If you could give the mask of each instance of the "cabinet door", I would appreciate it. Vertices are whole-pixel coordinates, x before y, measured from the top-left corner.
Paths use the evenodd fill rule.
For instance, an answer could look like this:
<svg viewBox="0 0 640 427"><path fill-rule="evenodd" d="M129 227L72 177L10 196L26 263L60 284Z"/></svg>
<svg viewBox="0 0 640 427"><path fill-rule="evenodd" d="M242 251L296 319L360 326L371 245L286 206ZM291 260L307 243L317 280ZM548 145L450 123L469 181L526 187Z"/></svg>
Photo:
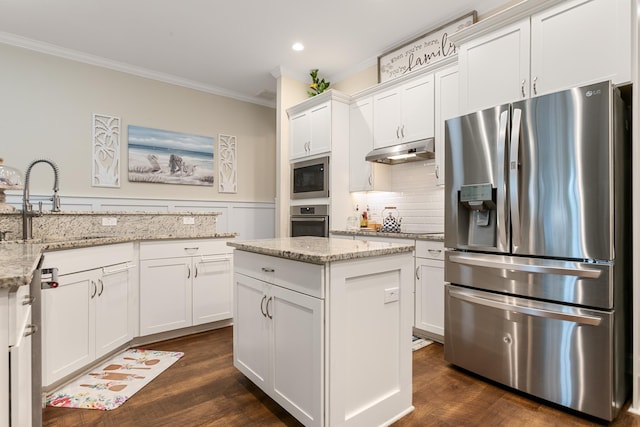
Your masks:
<svg viewBox="0 0 640 427"><path fill-rule="evenodd" d="M460 91L461 114L464 114L529 97L529 76L530 64L529 60L530 26L529 18L523 20L461 45L459 51Z"/></svg>
<svg viewBox="0 0 640 427"><path fill-rule="evenodd" d="M532 96L543 94L599 81L611 80L615 83L622 83L630 81L631 65L630 61L631 21L631 6L629 0L575 0L561 3L557 6L532 16L531 21L531 62Z"/></svg>
<svg viewBox="0 0 640 427"><path fill-rule="evenodd" d="M234 274L234 301L233 352L234 366L263 390L267 391L267 385L270 380L269 369L270 371L269 354L270 344L269 327L270 323L266 313L266 307L268 285L264 282L239 274Z"/></svg>
<svg viewBox="0 0 640 427"><path fill-rule="evenodd" d="M307 426L322 426L323 390L322 383L323 371L322 367L323 343L323 300L272 285L265 309L271 322L273 369L272 386L274 399L295 417Z"/></svg>
<svg viewBox="0 0 640 427"><path fill-rule="evenodd" d="M400 140L400 125L402 121L401 110L401 92L399 88L394 89L378 94L374 95L374 124L373 128L374 138L374 148L381 148L397 144Z"/></svg>
<svg viewBox="0 0 640 427"><path fill-rule="evenodd" d="M193 325L197 325L210 322L232 318L232 312L233 274L232 259L232 255L219 255L217 256L206 256L194 258L193 264L194 272L192 285L193 299Z"/></svg>
<svg viewBox="0 0 640 427"><path fill-rule="evenodd" d="M416 328L439 336L444 338L444 263L440 261L416 258L415 323Z"/></svg>
<svg viewBox="0 0 640 427"><path fill-rule="evenodd" d="M43 331L42 336L43 358L43 386L47 386L80 368L92 362L95 358L95 328L94 305L93 301L97 295L97 271L89 271L59 276L59 287L42 291L42 317Z"/></svg>
<svg viewBox="0 0 640 427"><path fill-rule="evenodd" d="M373 99L370 97L357 102L350 107L349 163L350 161L349 176L349 188L351 192L370 190L371 186L372 170L372 163L365 160L366 155L373 149Z"/></svg>
<svg viewBox="0 0 640 427"><path fill-rule="evenodd" d="M105 354L132 339L133 335L130 327L129 306L129 279L130 271L126 265L108 267L104 269L102 275L98 280L98 289L95 299L96 331L96 358L100 357Z"/></svg>
<svg viewBox="0 0 640 427"><path fill-rule="evenodd" d="M454 66L435 73L435 153L436 157L435 162L435 176L437 185L444 185L444 171L445 163L444 156L445 126L446 120L455 117L459 115L459 88L458 67Z"/></svg>
<svg viewBox="0 0 640 427"><path fill-rule="evenodd" d="M331 133L332 129L331 116L331 103L327 102L311 109L310 115L311 141L308 154L313 155L331 152Z"/></svg>
<svg viewBox="0 0 640 427"><path fill-rule="evenodd" d="M140 261L140 332L142 336L190 326L192 321L192 296L190 282L193 273L191 265L191 257L150 260Z"/></svg>
<svg viewBox="0 0 640 427"><path fill-rule="evenodd" d="M309 112L305 112L292 117L289 122L290 126L290 159L295 159L307 156L309 150L311 138L311 121Z"/></svg>
<svg viewBox="0 0 640 427"><path fill-rule="evenodd" d="M402 121L400 131L401 138L406 142L418 140L434 136L434 78L433 73L405 84L402 88Z"/></svg>
<svg viewBox="0 0 640 427"><path fill-rule="evenodd" d="M29 314L21 328L20 338L14 346L10 347L10 363L11 389L10 393L11 399L11 426L32 426L32 368L31 364L32 338L32 331L27 327L31 321L31 315Z"/></svg>

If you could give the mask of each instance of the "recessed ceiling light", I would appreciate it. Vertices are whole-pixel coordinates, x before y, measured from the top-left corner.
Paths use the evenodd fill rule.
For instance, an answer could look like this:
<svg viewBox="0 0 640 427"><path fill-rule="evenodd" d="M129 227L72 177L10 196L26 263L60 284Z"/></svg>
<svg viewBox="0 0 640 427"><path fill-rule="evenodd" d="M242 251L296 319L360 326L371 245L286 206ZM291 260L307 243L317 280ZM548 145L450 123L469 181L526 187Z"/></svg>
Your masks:
<svg viewBox="0 0 640 427"><path fill-rule="evenodd" d="M302 43L298 42L297 42L292 45L292 49L295 51L303 51L304 49L304 45Z"/></svg>

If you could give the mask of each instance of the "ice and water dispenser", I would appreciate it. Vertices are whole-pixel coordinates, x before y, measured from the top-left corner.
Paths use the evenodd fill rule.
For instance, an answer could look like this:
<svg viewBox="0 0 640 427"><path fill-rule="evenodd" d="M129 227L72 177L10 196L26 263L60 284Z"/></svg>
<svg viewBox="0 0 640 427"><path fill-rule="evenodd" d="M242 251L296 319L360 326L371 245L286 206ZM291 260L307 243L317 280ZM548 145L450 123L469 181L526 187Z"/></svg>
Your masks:
<svg viewBox="0 0 640 427"><path fill-rule="evenodd" d="M460 244L468 246L495 247L496 243L496 190L490 183L482 184L461 185L458 195L458 238Z"/></svg>

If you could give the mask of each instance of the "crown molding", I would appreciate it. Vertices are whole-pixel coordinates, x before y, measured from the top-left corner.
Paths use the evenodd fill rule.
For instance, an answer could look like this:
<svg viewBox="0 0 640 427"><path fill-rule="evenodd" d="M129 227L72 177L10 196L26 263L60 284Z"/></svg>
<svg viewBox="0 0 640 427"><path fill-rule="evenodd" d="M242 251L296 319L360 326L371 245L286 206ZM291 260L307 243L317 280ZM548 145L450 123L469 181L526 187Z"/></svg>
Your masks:
<svg viewBox="0 0 640 427"><path fill-rule="evenodd" d="M492 32L497 29L529 17L536 13L549 8L566 0L523 0L497 13L480 20L474 24L450 35L448 38L458 46L468 41Z"/></svg>
<svg viewBox="0 0 640 427"><path fill-rule="evenodd" d="M132 75L162 82L224 97L268 107L275 108L275 102L248 96L214 86L168 74L159 72L125 63L116 61L43 42L4 32L0 32L0 43L83 63Z"/></svg>

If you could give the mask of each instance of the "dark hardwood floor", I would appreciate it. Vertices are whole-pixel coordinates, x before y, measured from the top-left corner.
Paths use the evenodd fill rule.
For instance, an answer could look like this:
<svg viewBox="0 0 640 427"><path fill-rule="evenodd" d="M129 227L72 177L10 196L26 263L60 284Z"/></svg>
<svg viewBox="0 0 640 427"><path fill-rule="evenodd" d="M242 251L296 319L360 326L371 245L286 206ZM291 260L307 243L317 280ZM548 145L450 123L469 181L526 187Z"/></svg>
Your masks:
<svg viewBox="0 0 640 427"><path fill-rule="evenodd" d="M111 411L59 408L45 408L43 425L51 427L76 426L181 426L300 426L297 422L232 366L232 327L217 330L148 345L147 349L185 352L184 357L117 409ZM451 366L443 358L443 345L433 344L413 353L413 403L416 410L393 425L398 427L411 426L588 426L604 425L601 421L583 417L520 395ZM612 426L640 426L640 418L623 411Z"/></svg>

